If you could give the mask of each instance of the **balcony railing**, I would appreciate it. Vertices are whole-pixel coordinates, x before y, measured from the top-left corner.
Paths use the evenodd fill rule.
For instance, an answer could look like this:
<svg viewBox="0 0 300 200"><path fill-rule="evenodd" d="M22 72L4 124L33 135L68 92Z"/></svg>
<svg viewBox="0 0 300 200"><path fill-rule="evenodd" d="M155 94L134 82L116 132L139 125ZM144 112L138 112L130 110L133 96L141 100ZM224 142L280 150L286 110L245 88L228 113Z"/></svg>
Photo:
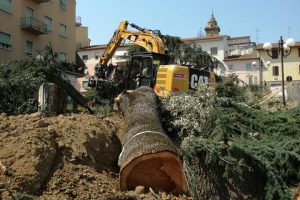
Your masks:
<svg viewBox="0 0 300 200"><path fill-rule="evenodd" d="M76 24L77 28L79 26L81 26L81 17L80 16L76 16Z"/></svg>
<svg viewBox="0 0 300 200"><path fill-rule="evenodd" d="M44 3L49 1L51 0L33 0L34 2L39 3Z"/></svg>
<svg viewBox="0 0 300 200"><path fill-rule="evenodd" d="M21 27L24 31L25 30L32 32L36 34L48 34L47 25L41 21L38 20L31 17L24 17L22 18L21 19Z"/></svg>

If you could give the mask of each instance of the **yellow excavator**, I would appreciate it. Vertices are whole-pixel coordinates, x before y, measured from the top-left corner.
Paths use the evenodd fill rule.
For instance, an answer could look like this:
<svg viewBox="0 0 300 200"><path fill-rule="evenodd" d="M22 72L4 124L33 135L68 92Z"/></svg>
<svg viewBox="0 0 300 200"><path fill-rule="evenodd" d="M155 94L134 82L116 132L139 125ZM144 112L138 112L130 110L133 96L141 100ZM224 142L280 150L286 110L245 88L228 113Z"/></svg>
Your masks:
<svg viewBox="0 0 300 200"><path fill-rule="evenodd" d="M135 89L142 86L148 86L152 87L158 96L167 96L171 93L185 91L196 88L200 84L207 84L216 80L215 73L204 70L176 64L168 64L168 57L165 51L165 46L161 38L151 30L145 29L127 21L122 21L108 44L106 49L100 58L99 64L95 66L95 76L90 79L89 84L92 87L96 87L101 80L105 80L107 73L107 64L112 57L123 40L131 41L134 44L145 48L148 52L131 55L130 63L127 65L126 86L125 90L131 89ZM128 31L128 25L137 30L137 31Z"/></svg>

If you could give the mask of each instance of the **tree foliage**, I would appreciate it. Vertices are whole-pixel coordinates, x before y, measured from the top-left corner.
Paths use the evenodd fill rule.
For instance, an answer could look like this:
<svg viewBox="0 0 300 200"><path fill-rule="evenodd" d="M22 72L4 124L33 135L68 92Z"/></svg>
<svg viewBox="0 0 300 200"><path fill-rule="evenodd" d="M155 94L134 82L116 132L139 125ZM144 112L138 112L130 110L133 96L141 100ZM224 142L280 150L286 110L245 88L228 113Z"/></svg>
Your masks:
<svg viewBox="0 0 300 200"><path fill-rule="evenodd" d="M66 91L76 102L90 110L88 106L85 105L86 101L84 97L67 81L68 79L66 72L69 71L80 73L77 69L75 64L71 63L57 62L57 53L53 52L51 46L45 48L43 55L40 60L24 61L13 61L5 63L0 63L0 90L1 94L0 101L0 113L3 112L10 115L15 115L36 112L38 109L38 91L41 84L47 81L55 83ZM83 67L81 73L84 70Z"/></svg>
<svg viewBox="0 0 300 200"><path fill-rule="evenodd" d="M196 91L187 93L173 95L166 99L162 99L163 111L163 116L168 123L164 123L166 130L172 130L170 136L182 142L183 154L188 169L187 171L191 193L195 199L201 199L208 195L215 194L212 188L219 186L223 188L222 199L292 199L288 187L300 185L300 112L299 107L271 113L261 109L258 105L262 92L254 88L238 86L238 79L234 76L230 76L213 88L209 89L203 86ZM251 183L250 177L258 181L253 183L263 188L259 196L247 196L248 192L238 186ZM227 193L236 195L237 190L243 196L236 196L226 197ZM260 182L255 173L265 178L266 182ZM233 193L229 190L233 186L237 189ZM227 184L219 185L220 181ZM211 188L204 188L211 184Z"/></svg>
<svg viewBox="0 0 300 200"><path fill-rule="evenodd" d="M25 61L12 61L14 62L4 63L0 64L0 94L1 92L0 101L0 112L6 113L10 115L15 115L34 112L37 111L38 105L37 99L38 91L39 86L45 81L45 77L43 73L36 70L36 66L33 62Z"/></svg>
<svg viewBox="0 0 300 200"><path fill-rule="evenodd" d="M213 71L213 69L220 68L224 65L223 64L215 58L209 55L207 52L203 51L199 45L191 45L183 42L179 37L167 35L163 35L160 31L156 31L156 33L162 40L165 46L166 50L166 54L169 58L169 62L172 63L176 63L178 64L191 66L202 69ZM129 54L142 52L146 52L146 50L140 46L134 45L129 49Z"/></svg>

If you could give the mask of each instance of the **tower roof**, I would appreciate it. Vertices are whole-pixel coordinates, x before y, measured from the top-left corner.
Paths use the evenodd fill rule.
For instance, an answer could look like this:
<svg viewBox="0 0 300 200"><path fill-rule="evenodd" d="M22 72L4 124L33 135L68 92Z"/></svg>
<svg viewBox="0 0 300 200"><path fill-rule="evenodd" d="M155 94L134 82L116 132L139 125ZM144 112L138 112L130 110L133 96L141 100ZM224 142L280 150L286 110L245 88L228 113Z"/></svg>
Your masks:
<svg viewBox="0 0 300 200"><path fill-rule="evenodd" d="M217 24L217 22L212 12L211 18L210 18L208 23L211 23L216 22Z"/></svg>
<svg viewBox="0 0 300 200"><path fill-rule="evenodd" d="M220 27L218 25L213 13L212 14L209 20L205 29L206 33L207 36L212 35L219 35L220 31Z"/></svg>

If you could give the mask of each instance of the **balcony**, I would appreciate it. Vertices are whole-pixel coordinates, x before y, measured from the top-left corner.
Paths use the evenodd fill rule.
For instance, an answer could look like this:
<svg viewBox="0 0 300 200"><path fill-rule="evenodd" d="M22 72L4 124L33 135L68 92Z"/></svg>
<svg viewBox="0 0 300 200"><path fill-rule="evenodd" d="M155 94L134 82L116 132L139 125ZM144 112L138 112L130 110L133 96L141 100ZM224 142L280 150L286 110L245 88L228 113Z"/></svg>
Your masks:
<svg viewBox="0 0 300 200"><path fill-rule="evenodd" d="M46 34L48 33L47 26L46 24L36 19L29 17L25 17L21 18L21 27L22 29L39 35L42 34Z"/></svg>
<svg viewBox="0 0 300 200"><path fill-rule="evenodd" d="M79 16L77 16L75 20L76 22L76 27L83 25L81 23L81 17Z"/></svg>
<svg viewBox="0 0 300 200"><path fill-rule="evenodd" d="M39 3L44 3L49 1L51 0L33 0L34 2Z"/></svg>

